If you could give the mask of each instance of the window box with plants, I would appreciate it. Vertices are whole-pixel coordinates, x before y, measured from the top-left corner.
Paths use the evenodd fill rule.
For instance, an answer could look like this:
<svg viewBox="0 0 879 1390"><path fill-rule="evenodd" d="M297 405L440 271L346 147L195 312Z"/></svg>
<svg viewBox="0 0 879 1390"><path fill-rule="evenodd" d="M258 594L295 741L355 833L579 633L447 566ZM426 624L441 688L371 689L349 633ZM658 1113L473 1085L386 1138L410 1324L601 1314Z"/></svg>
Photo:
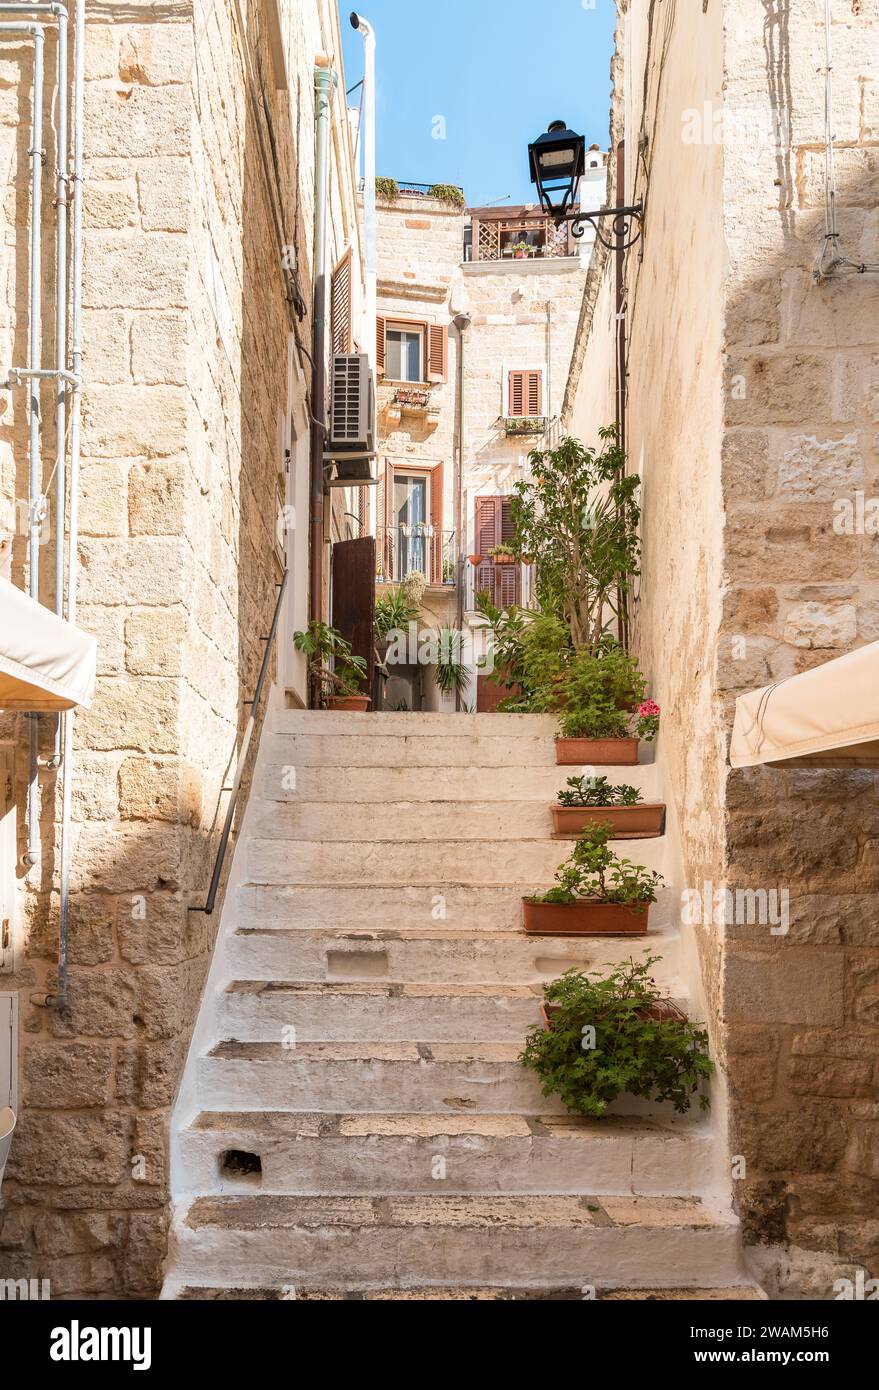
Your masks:
<svg viewBox="0 0 879 1390"><path fill-rule="evenodd" d="M411 387L399 387L395 391L392 403L401 407L403 413L419 413L426 412L430 404L431 394L427 389Z"/></svg>
<svg viewBox="0 0 879 1390"><path fill-rule="evenodd" d="M515 565L517 562L517 556L511 547L505 544L501 544L489 550L488 555L496 565Z"/></svg>
<svg viewBox="0 0 879 1390"><path fill-rule="evenodd" d="M321 707L333 710L366 712L372 698L361 689L367 673L367 663L363 658L353 653L351 646L336 629L326 624L312 620L306 630L294 633L294 647L306 656L309 673Z"/></svg>
<svg viewBox="0 0 879 1390"><path fill-rule="evenodd" d="M611 826L614 839L661 837L664 831L665 805L661 803L644 803L640 790L627 784L612 785L607 777L568 777L566 788L559 791L557 802L551 809L556 837L577 838L591 824L607 824Z"/></svg>
<svg viewBox="0 0 879 1390"><path fill-rule="evenodd" d="M504 418L504 431L509 436L518 436L543 433L546 426L546 418L542 416L513 416Z"/></svg>
<svg viewBox="0 0 879 1390"><path fill-rule="evenodd" d="M715 1067L709 1056L707 1030L690 1020L661 992L649 972L660 958L648 954L641 962L630 958L604 975L571 970L545 986L541 1022L530 1029L518 1061L538 1076L544 1096L557 1095L571 1113L599 1118L620 1095L639 1096L651 1102L670 1104L683 1115L695 1104L702 1112L711 1106L707 1087Z"/></svg>
<svg viewBox="0 0 879 1390"><path fill-rule="evenodd" d="M577 839L569 857L556 871L556 886L543 894L523 898L524 928L527 933L549 935L643 935L647 932L650 907L664 883L660 875L617 855L608 845L614 831L608 823L596 823L587 827Z"/></svg>

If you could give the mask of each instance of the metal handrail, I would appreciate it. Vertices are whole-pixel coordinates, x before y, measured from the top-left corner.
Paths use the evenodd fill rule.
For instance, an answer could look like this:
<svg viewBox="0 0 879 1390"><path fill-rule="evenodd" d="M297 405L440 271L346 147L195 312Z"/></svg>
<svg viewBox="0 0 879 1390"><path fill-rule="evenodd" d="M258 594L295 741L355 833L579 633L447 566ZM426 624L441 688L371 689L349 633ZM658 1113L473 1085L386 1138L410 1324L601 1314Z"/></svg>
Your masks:
<svg viewBox="0 0 879 1390"><path fill-rule="evenodd" d="M279 589L269 634L264 640L266 644L253 699L243 703L250 704L250 714L245 728L219 846L216 857L205 907L189 907L189 911L212 914L214 908L231 831L245 764L256 721L256 717L266 677L279 622L281 606L288 579L288 570L285 569Z"/></svg>

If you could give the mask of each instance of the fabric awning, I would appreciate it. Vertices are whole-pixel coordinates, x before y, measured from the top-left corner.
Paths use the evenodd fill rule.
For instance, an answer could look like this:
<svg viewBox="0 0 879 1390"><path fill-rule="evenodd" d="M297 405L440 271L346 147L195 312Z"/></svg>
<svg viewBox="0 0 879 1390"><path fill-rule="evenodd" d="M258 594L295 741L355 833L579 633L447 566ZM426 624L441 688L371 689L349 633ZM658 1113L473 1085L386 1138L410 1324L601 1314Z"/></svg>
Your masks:
<svg viewBox="0 0 879 1390"><path fill-rule="evenodd" d="M879 642L873 642L806 672L738 697L730 751L730 764L737 768L766 764L788 766L844 767L879 766Z"/></svg>
<svg viewBox="0 0 879 1390"><path fill-rule="evenodd" d="M0 709L56 712L78 706L89 707L94 693L97 645L96 639L63 620L5 579L0 578Z"/></svg>

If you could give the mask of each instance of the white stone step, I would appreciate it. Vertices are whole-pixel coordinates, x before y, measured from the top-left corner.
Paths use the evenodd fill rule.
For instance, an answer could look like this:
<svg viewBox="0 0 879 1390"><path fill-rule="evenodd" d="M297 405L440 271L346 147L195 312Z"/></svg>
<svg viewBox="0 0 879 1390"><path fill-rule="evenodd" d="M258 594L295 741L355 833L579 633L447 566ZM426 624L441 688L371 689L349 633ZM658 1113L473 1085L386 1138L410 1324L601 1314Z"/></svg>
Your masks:
<svg viewBox="0 0 879 1390"><path fill-rule="evenodd" d="M522 927L522 897L547 884L521 883L505 885L443 885L441 889L433 885L390 884L363 886L284 885L245 884L238 890L235 908L237 922L242 926L318 932L325 929L404 931L431 928L439 936L446 930L479 934L485 931L520 931ZM662 890L650 913L648 943L659 929L679 919L679 902L671 890Z"/></svg>
<svg viewBox="0 0 879 1390"><path fill-rule="evenodd" d="M206 1284L191 1285L177 1279L167 1279L162 1296L166 1300L197 1301L381 1301L445 1302L450 1301L571 1301L581 1303L585 1296L584 1286L546 1284L527 1287L519 1285L412 1285L405 1288L361 1289L350 1285L327 1288L299 1283L293 1288L284 1285ZM759 1286L743 1283L713 1288L697 1288L692 1286L626 1287L604 1284L595 1291L595 1301L706 1301L719 1302L742 1301L765 1301L765 1296Z"/></svg>
<svg viewBox="0 0 879 1390"><path fill-rule="evenodd" d="M520 1041L530 1025L537 1021L541 991L535 987L494 984L486 985L395 984L370 982L344 983L298 983L239 980L228 986L222 1002L219 1021L222 1036L243 1041L277 1041L292 1034L299 1041L357 1041L365 1037L391 1041L453 1042L468 1039L484 1041Z"/></svg>
<svg viewBox="0 0 879 1390"><path fill-rule="evenodd" d="M500 734L461 735L415 734L410 735L330 733L278 734L270 732L263 737L264 755L269 763L297 767L342 768L365 767L381 768L450 769L458 767L502 768L513 767L556 767L553 738L545 736L512 736Z"/></svg>
<svg viewBox="0 0 879 1390"><path fill-rule="evenodd" d="M554 765L482 767L476 765L423 767L410 765L374 766L315 766L278 760L267 763L256 779L263 800L275 802L303 802L368 803L461 801L472 802L537 802L549 807L570 776L577 775L579 769ZM638 787L645 801L659 799L658 768L647 762L636 767L605 770L612 783Z"/></svg>
<svg viewBox="0 0 879 1390"><path fill-rule="evenodd" d="M303 802L291 804L264 801L253 803L251 829L255 837L269 839L334 842L345 841L415 842L454 839L497 840L512 832L519 838L551 840L553 827L549 801L504 802L499 800L484 802L443 800L442 801L391 801L380 804L341 802Z"/></svg>
<svg viewBox="0 0 879 1390"><path fill-rule="evenodd" d="M365 735L389 737L474 737L478 736L505 737L540 737L551 739L558 733L558 722L554 715L530 714L407 712L380 711L362 713L338 711L285 710L273 712L269 727L274 733L304 735Z"/></svg>
<svg viewBox="0 0 879 1390"><path fill-rule="evenodd" d="M736 1221L691 1199L622 1196L595 1198L532 1194L511 1196L303 1197L275 1196L209 1197L195 1201L177 1232L176 1278L183 1281L242 1278L250 1283L268 1283L372 1286L432 1284L553 1283L572 1281L582 1286L725 1285L741 1282Z"/></svg>
<svg viewBox="0 0 879 1390"><path fill-rule="evenodd" d="M533 1115L566 1113L560 1099L543 1097L537 1077L519 1064L520 1043L435 1043L327 1042L279 1043L226 1041L218 1044L197 1060L199 1106L206 1110L314 1110L316 1101L332 1112L459 1113L513 1113ZM621 1096L612 1104L612 1113L669 1116L672 1108L630 1096Z"/></svg>
<svg viewBox="0 0 879 1390"><path fill-rule="evenodd" d="M710 1168L710 1138L705 1128L683 1121L663 1123L641 1117L592 1119L570 1116L383 1114L234 1113L204 1112L183 1132L180 1139L189 1191L217 1195L245 1191L253 1179L225 1176L220 1161L229 1150L258 1155L260 1161L259 1192L291 1195L429 1193L550 1193L696 1196L703 1191Z"/></svg>
<svg viewBox="0 0 879 1390"><path fill-rule="evenodd" d="M277 927L240 927L229 940L227 962L231 976L237 979L298 982L382 980L397 983L477 984L502 983L525 985L555 978L567 969L598 970L632 958L641 959L647 951L662 958L654 974L668 988L677 974L679 937L651 931L646 937L534 937L521 931L495 932L442 931L431 926L406 932L347 928L287 931Z"/></svg>
<svg viewBox="0 0 879 1390"><path fill-rule="evenodd" d="M310 884L385 885L392 883L427 886L468 884L484 886L525 883L537 887L552 884L557 867L569 856L573 842L520 838L473 840L468 839L369 841L341 840L332 842L286 841L253 837L248 843L247 870L250 881L268 884ZM650 869L662 870L665 853L663 839L610 842L616 853Z"/></svg>

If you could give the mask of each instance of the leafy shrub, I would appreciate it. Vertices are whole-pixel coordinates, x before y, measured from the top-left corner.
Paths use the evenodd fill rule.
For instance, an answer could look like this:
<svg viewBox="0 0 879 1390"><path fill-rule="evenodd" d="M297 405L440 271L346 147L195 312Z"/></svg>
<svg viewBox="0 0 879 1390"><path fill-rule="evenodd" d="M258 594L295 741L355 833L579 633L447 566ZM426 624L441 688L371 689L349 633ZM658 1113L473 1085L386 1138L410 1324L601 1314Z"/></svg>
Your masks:
<svg viewBox="0 0 879 1390"><path fill-rule="evenodd" d="M623 737L629 732L630 718L626 707L642 699L646 683L634 659L611 639L604 637L597 654L584 648L576 651L567 663L554 688L562 735L566 737L604 738Z"/></svg>
<svg viewBox="0 0 879 1390"><path fill-rule="evenodd" d="M463 208L465 204L464 192L457 186L443 183L436 183L429 188L428 195L453 207Z"/></svg>
<svg viewBox="0 0 879 1390"><path fill-rule="evenodd" d="M628 960L602 977L596 971L588 974L572 969L543 988L546 1002L558 1006L553 1013L549 1032L536 1025L529 1030L519 1061L538 1075L544 1095L558 1095L568 1110L583 1115L602 1116L610 1103L623 1093L671 1103L678 1112L688 1111L698 1090L700 1109L709 1109L709 1096L701 1089L714 1070L708 1051L708 1031L671 1011L649 972L659 958L648 954L643 961Z"/></svg>
<svg viewBox="0 0 879 1390"><path fill-rule="evenodd" d="M567 786L570 790L560 790L558 794L558 804L567 807L592 807L633 806L642 801L641 791L627 784L611 785L606 777L591 777L579 776L567 778Z"/></svg>
<svg viewBox="0 0 879 1390"><path fill-rule="evenodd" d="M378 197L388 201L395 201L399 196L399 187L395 179L388 177L377 177L375 180L375 190Z"/></svg>
<svg viewBox="0 0 879 1390"><path fill-rule="evenodd" d="M665 884L660 875L617 855L607 844L613 837L613 827L607 823L596 823L586 827L576 841L568 859L561 864L555 874L557 886L529 900L534 902L568 904L583 900L604 903L626 904L636 910L656 900L657 890Z"/></svg>
<svg viewBox="0 0 879 1390"><path fill-rule="evenodd" d="M382 595L376 600L375 607L374 629L376 641L384 642L393 630L407 630L409 622L418 619L420 607L411 601L403 586L399 586Z"/></svg>

